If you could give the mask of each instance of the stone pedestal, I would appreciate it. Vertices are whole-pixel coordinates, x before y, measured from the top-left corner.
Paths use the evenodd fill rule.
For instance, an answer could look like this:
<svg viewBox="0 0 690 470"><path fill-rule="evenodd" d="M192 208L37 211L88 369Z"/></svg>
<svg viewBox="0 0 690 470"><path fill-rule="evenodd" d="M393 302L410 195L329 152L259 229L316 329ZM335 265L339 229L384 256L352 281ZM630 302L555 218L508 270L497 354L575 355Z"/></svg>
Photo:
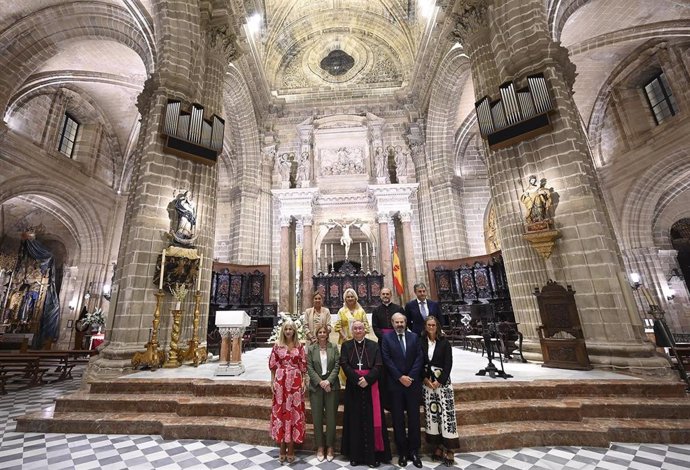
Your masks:
<svg viewBox="0 0 690 470"><path fill-rule="evenodd" d="M216 311L216 325L218 326L222 339L219 364L214 374L222 376L227 375L234 376L242 374L245 370L241 360L242 346L242 337L246 328L250 323L251 320L245 311Z"/></svg>

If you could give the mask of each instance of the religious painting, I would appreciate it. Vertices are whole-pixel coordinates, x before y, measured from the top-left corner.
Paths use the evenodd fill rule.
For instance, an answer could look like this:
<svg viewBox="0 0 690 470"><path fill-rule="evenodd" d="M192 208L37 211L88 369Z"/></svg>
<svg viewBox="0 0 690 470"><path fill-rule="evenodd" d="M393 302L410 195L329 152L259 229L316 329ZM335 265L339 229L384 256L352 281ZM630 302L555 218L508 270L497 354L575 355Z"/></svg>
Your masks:
<svg viewBox="0 0 690 470"><path fill-rule="evenodd" d="M192 259L184 257L166 256L163 285L164 290L168 290L178 284L185 284L188 289L194 289L196 285L195 282L198 275L199 265L200 259ZM156 266L153 278L153 283L158 287L160 280L160 268L162 255L158 255Z"/></svg>

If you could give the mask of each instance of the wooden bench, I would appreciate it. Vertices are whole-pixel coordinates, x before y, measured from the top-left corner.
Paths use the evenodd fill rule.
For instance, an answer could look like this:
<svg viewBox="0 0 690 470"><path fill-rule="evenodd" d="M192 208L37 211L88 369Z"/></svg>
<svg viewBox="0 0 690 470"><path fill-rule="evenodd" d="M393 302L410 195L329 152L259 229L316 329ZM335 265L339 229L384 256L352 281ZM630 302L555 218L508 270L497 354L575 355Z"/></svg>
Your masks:
<svg viewBox="0 0 690 470"><path fill-rule="evenodd" d="M90 350L48 350L29 350L26 355L39 357L41 365L46 365L51 367L55 367L55 372L61 375L55 380L63 380L68 378L72 379L72 370L77 365L88 364L90 357L96 353L96 351Z"/></svg>
<svg viewBox="0 0 690 470"><path fill-rule="evenodd" d="M6 394L6 383L10 377L22 379L28 379L28 387L44 384L43 376L49 369L41 366L39 357L34 357L23 354L4 354L0 356L0 394Z"/></svg>
<svg viewBox="0 0 690 470"><path fill-rule="evenodd" d="M97 351L83 350L53 351L36 350L31 350L24 353L0 353L0 375L2 375L3 393L9 376L15 376L19 373L23 373L25 378L31 378L29 386L44 384L44 375L51 370L60 375L54 381L69 379L73 378L72 371L75 366L87 364L90 357Z"/></svg>

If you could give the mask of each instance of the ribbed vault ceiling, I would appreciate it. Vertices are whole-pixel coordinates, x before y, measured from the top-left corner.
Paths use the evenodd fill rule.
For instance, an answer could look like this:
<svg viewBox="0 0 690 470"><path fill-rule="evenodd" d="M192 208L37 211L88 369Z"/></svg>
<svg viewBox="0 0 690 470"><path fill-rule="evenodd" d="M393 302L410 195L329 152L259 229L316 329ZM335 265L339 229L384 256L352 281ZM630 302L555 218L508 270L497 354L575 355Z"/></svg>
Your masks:
<svg viewBox="0 0 690 470"><path fill-rule="evenodd" d="M317 89L344 87L400 87L407 78L413 64L417 40L408 20L407 3L396 0L267 0L266 5L266 21L261 40L262 58L270 88L281 93L300 93ZM344 58L351 57L354 62L344 73L335 74L322 67L321 62L330 55Z"/></svg>

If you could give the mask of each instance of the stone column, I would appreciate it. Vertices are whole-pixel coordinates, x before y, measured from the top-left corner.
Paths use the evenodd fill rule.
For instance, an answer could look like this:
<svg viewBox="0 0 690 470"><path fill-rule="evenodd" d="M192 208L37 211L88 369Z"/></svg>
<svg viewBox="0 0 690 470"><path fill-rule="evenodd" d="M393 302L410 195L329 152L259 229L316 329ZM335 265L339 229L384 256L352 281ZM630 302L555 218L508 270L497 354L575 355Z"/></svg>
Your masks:
<svg viewBox="0 0 690 470"><path fill-rule="evenodd" d="M290 264L290 249L289 230L291 222L291 216L280 217L281 236L280 237L280 281L279 304L279 312L285 312L289 311L290 293L290 274L289 270Z"/></svg>
<svg viewBox="0 0 690 470"><path fill-rule="evenodd" d="M411 227L411 218L412 214L409 212L401 212L399 215L402 227L402 243L404 248L405 266L404 273L405 287L407 291L407 297L412 298L414 291L413 287L417 279L412 232Z"/></svg>
<svg viewBox="0 0 690 470"><path fill-rule="evenodd" d="M500 227L501 241L516 319L526 339L527 358L536 359L540 357L535 329L541 320L531 291L536 287L542 287L549 277L564 285L570 284L577 293L575 297L591 362L594 367L621 370L633 373L668 375L668 361L655 355L654 348L642 339L627 307L623 290L628 288L619 252L580 122L579 114L572 97L575 66L569 61L567 51L549 37L542 0L506 0L502 2L487 0L473 0L462 4L455 32L470 58L476 98L499 95L498 84L510 79L522 86L527 76L538 71L543 71L556 108L551 117L553 129L548 133L496 151L488 151L487 166ZM554 219L556 228L563 234L550 259L545 262L522 238L525 229L519 198L523 191L521 185L532 174L545 178L559 195L559 204ZM529 26L520 23L529 17ZM517 32L506 37L505 31Z"/></svg>
<svg viewBox="0 0 690 470"><path fill-rule="evenodd" d="M160 233L170 231L168 206L177 190L190 190L197 212L195 247L204 258L201 291L209 288L215 224L217 177L216 168L173 155L164 148L160 133L168 98L178 99L187 104L198 102L204 107L206 115L223 113L222 96L223 78L235 49L231 47L235 39L222 30L204 30L197 12L186 3L178 2L170 5L175 12L174 21L192 25L187 35L165 35L158 40L159 52L163 58L159 68L145 82L144 89L138 98L137 107L142 118L139 138L133 159L133 170L125 214L125 220L119 249L117 274L110 313L114 317L109 341L96 360L90 363L85 376L89 379L115 377L130 369L133 354L144 349L155 308L157 287L152 281L159 254L169 243L163 240ZM159 338L168 338L172 322L170 294L166 294L162 302ZM200 305L201 317L201 337L205 339L208 305L208 294ZM198 61L192 60L191 54L197 54L202 58ZM200 67L190 67L189 63L197 63ZM190 327L186 327L185 332L190 333ZM197 49L189 48L192 43Z"/></svg>
<svg viewBox="0 0 690 470"><path fill-rule="evenodd" d="M313 285L313 281L312 277L314 273L313 248L313 233L312 231L313 217L309 216L302 216L303 226L303 246L302 251L303 255L302 265L303 263L302 274L302 311L312 306Z"/></svg>
<svg viewBox="0 0 690 470"><path fill-rule="evenodd" d="M219 355L219 366L227 366L229 362L230 356L230 328L226 327L219 328L219 333L221 336L221 345Z"/></svg>
<svg viewBox="0 0 690 470"><path fill-rule="evenodd" d="M385 212L386 213L379 213L377 219L379 226L379 254L381 266L381 272L384 276L384 286L393 289L391 255L391 247L389 233L389 225L392 221L389 213Z"/></svg>

